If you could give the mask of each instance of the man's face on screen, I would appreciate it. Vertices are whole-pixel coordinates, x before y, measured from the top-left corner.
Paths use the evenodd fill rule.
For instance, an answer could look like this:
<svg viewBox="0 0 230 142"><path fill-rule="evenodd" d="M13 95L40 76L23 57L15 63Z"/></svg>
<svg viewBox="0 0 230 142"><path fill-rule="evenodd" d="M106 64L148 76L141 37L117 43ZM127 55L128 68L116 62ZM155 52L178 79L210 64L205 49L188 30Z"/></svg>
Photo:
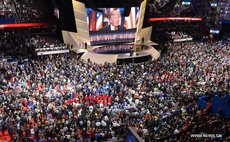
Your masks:
<svg viewBox="0 0 230 142"><path fill-rule="evenodd" d="M115 12L111 15L110 20L110 24L115 27L117 27L119 25L120 21L120 13L117 11L113 11Z"/></svg>

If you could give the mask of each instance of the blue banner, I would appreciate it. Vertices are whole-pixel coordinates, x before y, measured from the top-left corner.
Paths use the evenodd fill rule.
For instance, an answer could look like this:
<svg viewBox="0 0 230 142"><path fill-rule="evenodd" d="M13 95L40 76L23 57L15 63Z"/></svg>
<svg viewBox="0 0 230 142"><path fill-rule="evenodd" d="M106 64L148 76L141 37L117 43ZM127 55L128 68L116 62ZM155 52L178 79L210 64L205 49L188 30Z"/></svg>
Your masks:
<svg viewBox="0 0 230 142"><path fill-rule="evenodd" d="M224 19L223 18L222 23L229 24L230 24L230 20Z"/></svg>
<svg viewBox="0 0 230 142"><path fill-rule="evenodd" d="M17 21L13 18L0 18L0 24L8 24L15 23Z"/></svg>

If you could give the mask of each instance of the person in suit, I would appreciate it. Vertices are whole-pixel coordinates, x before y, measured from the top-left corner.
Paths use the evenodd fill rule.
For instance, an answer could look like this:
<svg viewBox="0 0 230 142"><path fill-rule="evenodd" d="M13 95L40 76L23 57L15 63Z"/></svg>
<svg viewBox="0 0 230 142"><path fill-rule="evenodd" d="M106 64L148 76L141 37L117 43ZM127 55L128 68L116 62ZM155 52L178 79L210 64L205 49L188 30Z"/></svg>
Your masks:
<svg viewBox="0 0 230 142"><path fill-rule="evenodd" d="M101 29L99 30L105 32L114 31L119 30L117 31L122 31L126 29L124 26L118 24L120 24L121 15L119 11L113 10L115 11L110 11L109 16L108 14L109 22L110 24L106 26L105 26Z"/></svg>

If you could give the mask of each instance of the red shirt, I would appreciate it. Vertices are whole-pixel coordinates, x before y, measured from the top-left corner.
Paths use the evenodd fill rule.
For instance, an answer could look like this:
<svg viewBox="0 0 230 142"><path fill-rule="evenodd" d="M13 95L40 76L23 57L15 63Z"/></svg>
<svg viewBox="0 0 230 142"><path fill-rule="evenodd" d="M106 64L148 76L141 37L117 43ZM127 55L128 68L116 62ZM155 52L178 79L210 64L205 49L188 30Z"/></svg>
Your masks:
<svg viewBox="0 0 230 142"><path fill-rule="evenodd" d="M89 101L93 101L93 100L92 96L89 96L88 99Z"/></svg>
<svg viewBox="0 0 230 142"><path fill-rule="evenodd" d="M86 105L87 106L91 105L90 104L87 100Z"/></svg>

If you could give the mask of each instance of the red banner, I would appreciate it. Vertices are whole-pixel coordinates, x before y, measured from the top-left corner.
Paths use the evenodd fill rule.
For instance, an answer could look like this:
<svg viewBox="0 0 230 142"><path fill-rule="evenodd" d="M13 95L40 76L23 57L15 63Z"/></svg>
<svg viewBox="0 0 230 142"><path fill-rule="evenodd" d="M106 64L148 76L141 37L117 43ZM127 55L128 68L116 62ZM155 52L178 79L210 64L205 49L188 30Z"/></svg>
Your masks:
<svg viewBox="0 0 230 142"><path fill-rule="evenodd" d="M165 17L163 18L149 18L149 21L153 21L151 22L156 21L171 21L175 20L186 21L202 21L202 18L198 18L186 17Z"/></svg>
<svg viewBox="0 0 230 142"><path fill-rule="evenodd" d="M50 25L47 23L19 23L17 24L0 24L0 28L12 28L27 27L37 27Z"/></svg>

